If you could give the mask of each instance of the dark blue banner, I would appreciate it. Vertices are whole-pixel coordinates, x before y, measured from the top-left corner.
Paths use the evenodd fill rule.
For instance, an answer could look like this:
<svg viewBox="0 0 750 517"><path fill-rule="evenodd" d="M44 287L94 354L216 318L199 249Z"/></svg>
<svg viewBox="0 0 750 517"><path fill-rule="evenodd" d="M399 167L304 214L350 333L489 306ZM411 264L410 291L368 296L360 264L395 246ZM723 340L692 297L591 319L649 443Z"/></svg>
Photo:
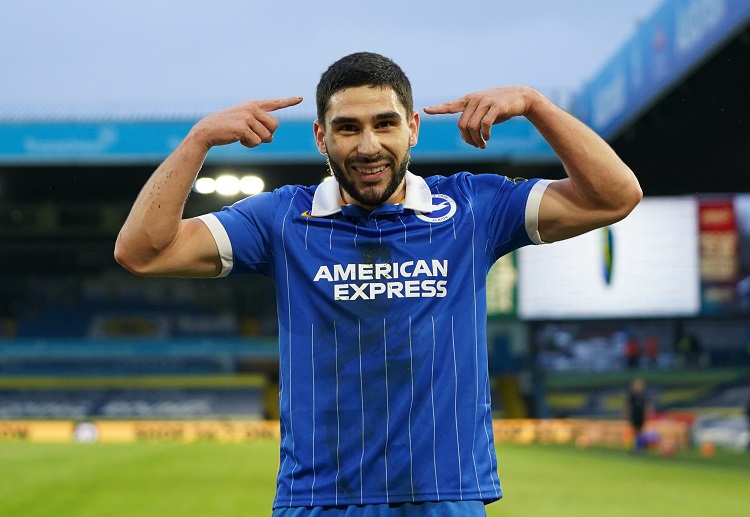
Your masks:
<svg viewBox="0 0 750 517"><path fill-rule="evenodd" d="M612 138L635 117L666 93L669 87L673 86L750 21L750 0L667 0L639 29L636 33L592 81L585 86L574 102L573 113L605 138Z"/></svg>

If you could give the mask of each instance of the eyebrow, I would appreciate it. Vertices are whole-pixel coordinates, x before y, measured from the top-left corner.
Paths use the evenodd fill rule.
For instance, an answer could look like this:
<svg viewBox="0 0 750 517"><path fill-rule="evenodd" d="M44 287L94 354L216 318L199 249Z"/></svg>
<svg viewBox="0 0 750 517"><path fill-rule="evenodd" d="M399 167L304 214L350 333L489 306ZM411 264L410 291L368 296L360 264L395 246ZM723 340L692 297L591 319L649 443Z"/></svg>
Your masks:
<svg viewBox="0 0 750 517"><path fill-rule="evenodd" d="M400 114L398 112L394 111L389 111L387 112L381 113L375 116L373 119L377 121L386 120L400 119L402 118Z"/></svg>
<svg viewBox="0 0 750 517"><path fill-rule="evenodd" d="M401 115L395 111L388 111L386 112L380 113L374 116L372 120L378 121L387 120L402 119ZM341 116L337 116L332 119L330 123L332 125L339 125L357 123L361 120L354 117Z"/></svg>

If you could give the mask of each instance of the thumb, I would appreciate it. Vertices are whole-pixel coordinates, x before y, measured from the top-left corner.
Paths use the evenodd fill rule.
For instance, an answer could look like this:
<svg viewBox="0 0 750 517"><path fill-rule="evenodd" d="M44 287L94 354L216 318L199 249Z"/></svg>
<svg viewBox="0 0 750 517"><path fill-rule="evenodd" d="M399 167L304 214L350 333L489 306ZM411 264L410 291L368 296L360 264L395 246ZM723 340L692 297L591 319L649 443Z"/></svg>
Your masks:
<svg viewBox="0 0 750 517"><path fill-rule="evenodd" d="M303 99L303 97L299 96L297 97L280 98L261 101L257 105L266 112L270 112L299 104Z"/></svg>
<svg viewBox="0 0 750 517"><path fill-rule="evenodd" d="M429 106L424 108L424 112L428 114L448 114L459 113L463 111L468 103L468 98L467 100L465 97L434 106Z"/></svg>

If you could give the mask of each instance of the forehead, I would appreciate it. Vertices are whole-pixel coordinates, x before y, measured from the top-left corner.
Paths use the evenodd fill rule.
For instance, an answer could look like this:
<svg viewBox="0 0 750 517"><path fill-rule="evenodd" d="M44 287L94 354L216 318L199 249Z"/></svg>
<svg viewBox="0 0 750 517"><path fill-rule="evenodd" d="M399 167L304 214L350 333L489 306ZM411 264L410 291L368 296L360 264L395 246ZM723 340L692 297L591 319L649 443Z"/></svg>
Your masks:
<svg viewBox="0 0 750 517"><path fill-rule="evenodd" d="M336 92L330 98L326 115L326 122L336 117L342 117L362 119L368 119L381 113L390 112L397 112L404 116L408 115L394 90L390 87L370 86L361 86L343 89Z"/></svg>

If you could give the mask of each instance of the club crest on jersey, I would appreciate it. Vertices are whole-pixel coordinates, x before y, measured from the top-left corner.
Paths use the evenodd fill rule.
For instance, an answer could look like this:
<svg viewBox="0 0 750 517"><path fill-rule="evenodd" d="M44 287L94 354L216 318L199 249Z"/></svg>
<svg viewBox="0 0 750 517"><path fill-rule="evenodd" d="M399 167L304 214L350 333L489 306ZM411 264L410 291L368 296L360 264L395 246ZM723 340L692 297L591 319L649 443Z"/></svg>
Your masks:
<svg viewBox="0 0 750 517"><path fill-rule="evenodd" d="M415 210L415 215L421 220L432 223L437 223L445 221L453 217L456 212L456 203L452 198L444 194L432 194L432 212L426 213Z"/></svg>

